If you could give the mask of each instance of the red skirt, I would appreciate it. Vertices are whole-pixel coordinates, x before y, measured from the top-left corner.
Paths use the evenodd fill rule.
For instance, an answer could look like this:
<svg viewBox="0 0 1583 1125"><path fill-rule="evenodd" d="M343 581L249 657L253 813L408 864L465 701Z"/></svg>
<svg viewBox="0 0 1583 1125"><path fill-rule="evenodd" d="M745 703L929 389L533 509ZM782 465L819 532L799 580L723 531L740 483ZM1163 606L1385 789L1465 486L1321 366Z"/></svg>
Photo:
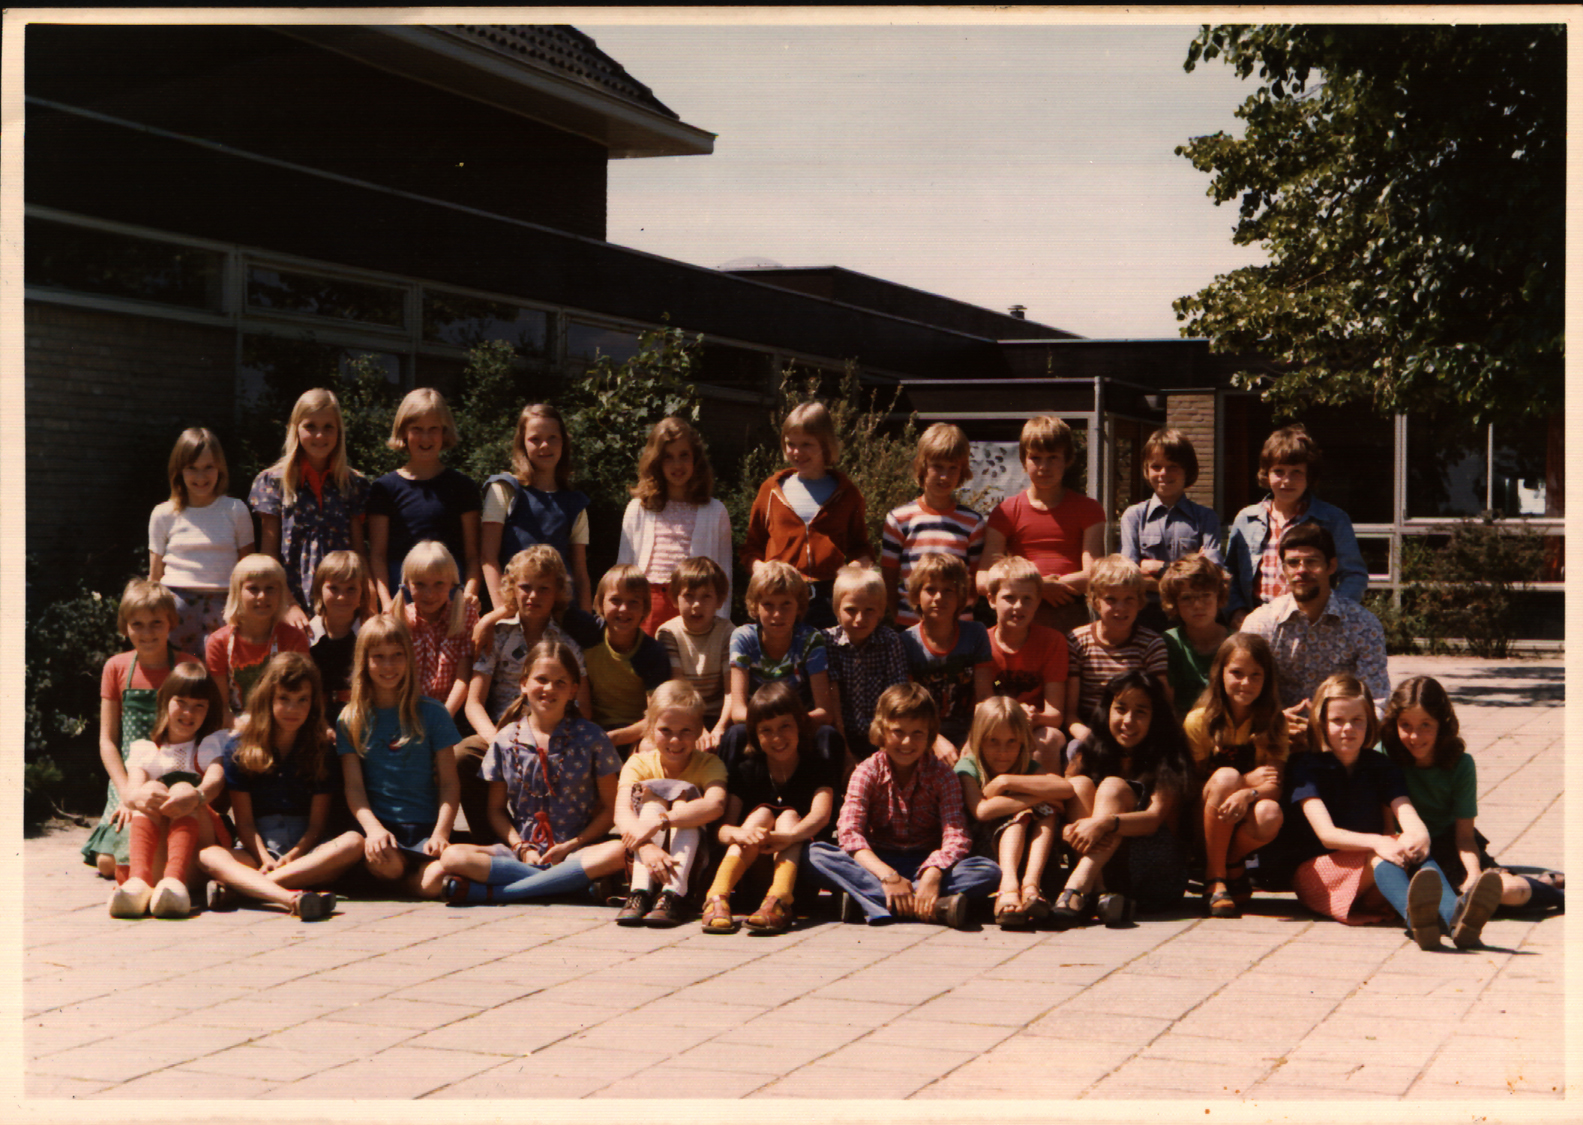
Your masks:
<svg viewBox="0 0 1583 1125"><path fill-rule="evenodd" d="M671 599L666 588L655 584L650 585L651 611L641 624L642 631L651 637L655 637L657 629L660 625L678 615L679 611Z"/></svg>
<svg viewBox="0 0 1583 1125"><path fill-rule="evenodd" d="M1312 910L1348 925L1366 925L1381 922L1393 916L1393 911L1371 881L1364 887L1364 876L1373 857L1373 852L1355 850L1328 853L1305 861L1298 866L1293 878L1293 889L1299 901Z"/></svg>

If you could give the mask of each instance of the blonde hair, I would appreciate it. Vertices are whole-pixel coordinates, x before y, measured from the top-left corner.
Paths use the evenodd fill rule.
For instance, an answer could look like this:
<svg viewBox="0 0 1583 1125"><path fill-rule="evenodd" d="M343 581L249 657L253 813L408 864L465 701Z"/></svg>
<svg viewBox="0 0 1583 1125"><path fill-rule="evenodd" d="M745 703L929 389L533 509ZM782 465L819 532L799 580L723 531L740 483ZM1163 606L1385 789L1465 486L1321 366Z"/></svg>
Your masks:
<svg viewBox="0 0 1583 1125"><path fill-rule="evenodd" d="M227 494L228 472L227 462L218 437L208 428L194 427L185 430L178 436L168 460L167 473L171 489L170 500L176 512L183 511L190 501L182 471L194 463L207 450L216 462L217 473L214 495L216 499Z"/></svg>
<svg viewBox="0 0 1583 1125"><path fill-rule="evenodd" d="M355 616L355 620L364 620L375 612L369 581L368 568L361 555L349 550L338 550L325 555L315 569L311 587L309 601L314 613L322 616L324 612L323 587L327 582L337 580L357 583L360 590L359 602Z"/></svg>
<svg viewBox="0 0 1583 1125"><path fill-rule="evenodd" d="M224 621L235 629L242 611L242 586L249 581L269 581L275 584L279 592L274 619L271 623L271 630L284 619L292 602L285 571L279 561L268 555L254 553L244 557L236 563L231 573L226 601L223 612Z"/></svg>
<svg viewBox="0 0 1583 1125"><path fill-rule="evenodd" d="M963 754L977 764L980 780L985 784L997 775L984 760L980 752L981 743L997 726L1006 725L1020 742L1019 756L1013 767L1003 772L1020 775L1030 772L1034 734L1031 723L1022 705L1011 696L995 695L977 704L967 740L963 747Z"/></svg>
<svg viewBox="0 0 1583 1125"><path fill-rule="evenodd" d="M918 605L919 593L928 581L941 581L950 585L958 596L957 613L970 607L968 600L971 589L970 581L965 562L956 555L941 553L929 553L921 556L915 563L906 583L908 598L916 609Z"/></svg>
<svg viewBox="0 0 1583 1125"><path fill-rule="evenodd" d="M1315 752L1330 752L1323 733L1329 705L1333 700L1362 699L1366 725L1365 737L1362 744L1365 752L1379 742L1381 726L1368 685L1350 673L1340 672L1330 676L1321 683L1313 695L1310 706L1310 720L1308 728L1309 748Z"/></svg>
<svg viewBox="0 0 1583 1125"><path fill-rule="evenodd" d="M443 426L442 449L449 450L457 444L458 436L453 415L444 397L436 389L424 387L412 390L404 397L399 405L392 423L391 435L387 441L388 447L399 452L407 452L405 430L417 420L431 415L437 417Z"/></svg>
<svg viewBox="0 0 1583 1125"><path fill-rule="evenodd" d="M339 401L331 389L314 388L304 392L295 402L288 421L282 456L269 470L278 474L281 482L282 505L289 510L295 503L297 488L301 478L302 459L298 432L301 422L310 415L327 409L334 411L337 439L326 468L326 475L334 482L336 489L344 494L348 486L350 470L347 460L345 426Z"/></svg>
<svg viewBox="0 0 1583 1125"><path fill-rule="evenodd" d="M551 615L554 620L559 621L570 602L570 584L564 561L557 549L546 544L537 544L514 554L507 564L502 575L500 607L507 617L519 616L520 608L517 598L516 584L529 576L546 575L553 578L557 588Z"/></svg>
<svg viewBox="0 0 1583 1125"><path fill-rule="evenodd" d="M1178 598L1192 590L1205 590L1215 593L1218 606L1224 606L1228 600L1228 581L1224 572L1199 551L1194 551L1173 561L1161 575L1158 583L1161 605L1167 614L1176 614Z"/></svg>
<svg viewBox="0 0 1583 1125"><path fill-rule="evenodd" d="M1064 420L1052 415L1041 415L1029 418L1022 428L1019 439L1019 462L1025 462L1031 452L1035 451L1046 454L1064 453L1069 461L1075 459L1075 449L1070 428Z"/></svg>
<svg viewBox="0 0 1583 1125"><path fill-rule="evenodd" d="M1036 596L1042 595L1043 578L1035 565L1029 560L1021 556L1007 554L1001 557L986 571L986 587L989 599L993 601L1003 587L1017 583L1030 582L1036 586Z"/></svg>
<svg viewBox="0 0 1583 1125"><path fill-rule="evenodd" d="M410 635L404 623L382 613L365 623L358 635L354 652L350 699L341 713L339 721L359 758L366 756L368 739L372 735L375 690L368 668L371 649L378 645L395 644L401 647L407 666L397 705L401 734L399 745L423 738L424 730L420 715L416 660Z"/></svg>
<svg viewBox="0 0 1583 1125"><path fill-rule="evenodd" d="M845 597L855 593L867 593L883 600L887 594L886 582L882 572L871 566L866 566L850 561L838 569L833 582L831 599L832 607L838 608Z"/></svg>
<svg viewBox="0 0 1583 1125"><path fill-rule="evenodd" d="M647 618L652 606L652 595L649 583L642 570L632 564L617 564L604 572L597 584L594 596L594 607L604 617L604 600L618 589L641 596L643 618Z"/></svg>
<svg viewBox="0 0 1583 1125"><path fill-rule="evenodd" d="M869 729L869 741L876 747L882 747L884 742L884 729L887 724L900 719L922 719L927 724L930 745L939 734L939 717L937 705L927 689L915 682L894 684L884 690L876 702L874 716Z"/></svg>
<svg viewBox="0 0 1583 1125"><path fill-rule="evenodd" d="M686 485L685 501L696 504L706 504L712 497L714 479L703 440L694 427L680 417L671 416L663 419L652 427L638 463L638 483L629 491L645 510L663 511L668 497L668 485L663 476L662 463L665 446L677 440L687 440L693 457L693 472Z"/></svg>
<svg viewBox="0 0 1583 1125"><path fill-rule="evenodd" d="M272 710L275 696L279 690L295 691L306 685L311 688L310 709L306 720L295 736L292 752L307 765L302 775L322 782L329 776L329 745L325 733L324 692L320 672L308 655L295 651L276 654L269 662L248 695L248 711L238 730L233 759L246 774L265 775L278 767L279 755L275 744L277 724Z"/></svg>
<svg viewBox="0 0 1583 1125"><path fill-rule="evenodd" d="M133 613L143 610L165 613L173 629L179 626L179 617L174 596L170 590L160 583L144 578L134 578L127 583L122 594L117 613L117 632L125 636Z"/></svg>
<svg viewBox="0 0 1583 1125"><path fill-rule="evenodd" d="M571 483L573 463L570 433L559 410L550 403L532 403L525 406L519 414L514 432L512 450L512 473L523 485L531 485L533 477L533 467L526 451L525 434L529 422L535 418L546 418L556 423L560 430L562 442L560 456L555 468L555 478L557 489L567 489Z"/></svg>
<svg viewBox="0 0 1583 1125"><path fill-rule="evenodd" d="M393 601L391 613L404 621L407 607L412 604L415 615L417 611L409 593L411 584L421 577L448 576L452 587L449 597L450 613L446 628L446 637L458 636L465 627L466 601L461 590L459 568L452 554L444 544L436 540L423 540L413 546L404 558L401 570L402 584Z"/></svg>
<svg viewBox="0 0 1583 1125"><path fill-rule="evenodd" d="M964 431L956 425L937 421L927 428L919 439L912 465L913 474L920 489L924 488L927 469L932 461L953 462L961 467L959 486L972 478L972 471L970 466L971 448Z"/></svg>
<svg viewBox="0 0 1583 1125"><path fill-rule="evenodd" d="M841 448L835 429L834 421L827 408L821 402L811 401L797 406L788 413L782 425L781 434L783 444L793 431L801 431L819 442L825 454L826 469L833 468L838 460Z"/></svg>
<svg viewBox="0 0 1583 1125"><path fill-rule="evenodd" d="M1089 574L1087 603L1096 614L1100 609L1100 598L1108 591L1119 589L1131 590L1142 601L1145 589L1143 574L1137 565L1121 554L1111 554L1097 561Z"/></svg>
<svg viewBox="0 0 1583 1125"><path fill-rule="evenodd" d="M678 709L696 715L702 727L705 705L701 696L687 680L673 679L663 683L651 693L645 715L645 737L651 737L660 714L667 710Z"/></svg>
<svg viewBox="0 0 1583 1125"><path fill-rule="evenodd" d="M789 564L779 560L770 560L761 563L749 583L744 596L749 615L756 621L760 602L766 595L781 594L791 595L796 601L799 621L806 614L809 602L809 592L807 582L801 574Z"/></svg>

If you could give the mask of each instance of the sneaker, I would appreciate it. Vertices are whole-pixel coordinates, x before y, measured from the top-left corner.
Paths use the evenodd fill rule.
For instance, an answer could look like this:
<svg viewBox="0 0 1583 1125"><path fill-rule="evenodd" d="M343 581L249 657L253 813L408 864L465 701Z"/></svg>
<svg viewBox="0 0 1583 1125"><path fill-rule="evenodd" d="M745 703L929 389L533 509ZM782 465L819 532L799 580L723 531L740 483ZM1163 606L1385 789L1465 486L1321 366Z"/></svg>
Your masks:
<svg viewBox="0 0 1583 1125"><path fill-rule="evenodd" d="M1441 947L1441 925L1438 911L1443 883L1438 871L1424 866L1414 873L1409 884L1407 896L1407 922L1412 937L1422 950L1435 950ZM1478 928L1482 929L1483 919L1479 919Z"/></svg>
<svg viewBox="0 0 1583 1125"><path fill-rule="evenodd" d="M141 918L147 913L153 889L140 878L130 878L114 889L108 901L109 916L117 918Z"/></svg>
<svg viewBox="0 0 1583 1125"><path fill-rule="evenodd" d="M159 881L155 886L149 901L149 911L157 918L187 918L191 912L191 899L186 885L179 879L168 877Z"/></svg>
<svg viewBox="0 0 1583 1125"><path fill-rule="evenodd" d="M633 926L641 925L653 906L653 892L647 889L639 890L634 889L629 894L616 919L616 925Z"/></svg>
<svg viewBox="0 0 1583 1125"><path fill-rule="evenodd" d="M850 893L844 891L840 893L840 921L845 924L862 924L865 920L864 912L856 899Z"/></svg>
<svg viewBox="0 0 1583 1125"><path fill-rule="evenodd" d="M1106 928L1121 928L1131 923L1133 916L1133 905L1131 900L1125 896L1117 893L1106 893L1099 897L1096 908L1099 919Z"/></svg>
<svg viewBox="0 0 1583 1125"><path fill-rule="evenodd" d="M1471 889L1459 898L1452 920L1451 937L1454 946L1459 949L1471 948L1481 944L1481 933L1485 924L1499 905L1502 891L1502 878L1496 870L1485 870Z"/></svg>
<svg viewBox="0 0 1583 1125"><path fill-rule="evenodd" d="M956 930L966 930L969 920L970 904L966 895L960 893L944 896L938 900L935 909L935 921Z"/></svg>
<svg viewBox="0 0 1583 1125"><path fill-rule="evenodd" d="M218 881L211 881L208 886L206 902L208 911L219 912L235 911L239 906L242 896L234 889Z"/></svg>
<svg viewBox="0 0 1583 1125"><path fill-rule="evenodd" d="M687 908L681 897L674 892L666 890L660 893L653 908L642 919L643 924L656 928L669 928L679 925L686 920Z"/></svg>

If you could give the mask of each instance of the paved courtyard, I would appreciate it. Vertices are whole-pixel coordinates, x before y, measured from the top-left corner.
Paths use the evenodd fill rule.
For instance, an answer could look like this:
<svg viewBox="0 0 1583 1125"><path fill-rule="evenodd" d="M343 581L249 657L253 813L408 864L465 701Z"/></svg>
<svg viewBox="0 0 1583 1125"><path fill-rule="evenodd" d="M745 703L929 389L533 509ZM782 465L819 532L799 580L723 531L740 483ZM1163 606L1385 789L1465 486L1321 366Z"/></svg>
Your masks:
<svg viewBox="0 0 1583 1125"><path fill-rule="evenodd" d="M227 1099L476 1098L1191 1099L1205 1102L1364 1099L1456 1099L1481 1109L1563 1097L1564 917L1494 919L1482 951L1422 953L1395 927L1351 928L1313 918L1289 895L1261 896L1242 920L1203 920L1192 908L1124 930L1012 933L901 925L877 929L819 920L778 938L704 936L695 924L669 931L616 928L611 910L567 905L456 909L430 903L349 901L332 920L306 925L262 909L199 915L185 922L115 922L104 911L109 888L77 859L86 828L24 842L23 1083L26 1098ZM1393 658L1392 679L1427 671L1450 687L1480 774L1480 824L1497 858L1514 865L1560 865L1563 857L1563 670L1560 661L1498 663L1446 658Z"/></svg>

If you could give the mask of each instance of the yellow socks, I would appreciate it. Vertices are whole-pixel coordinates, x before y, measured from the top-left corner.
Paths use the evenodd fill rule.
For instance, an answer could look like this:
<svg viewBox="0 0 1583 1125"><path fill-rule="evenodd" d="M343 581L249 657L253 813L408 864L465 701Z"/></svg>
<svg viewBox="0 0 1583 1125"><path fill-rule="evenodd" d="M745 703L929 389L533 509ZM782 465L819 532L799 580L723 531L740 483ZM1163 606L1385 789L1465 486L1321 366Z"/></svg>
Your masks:
<svg viewBox="0 0 1583 1125"><path fill-rule="evenodd" d="M715 878L707 893L709 897L729 895L740 877L743 866L743 857L739 854L728 854L722 861Z"/></svg>
<svg viewBox="0 0 1583 1125"><path fill-rule="evenodd" d="M793 890L798 868L797 862L786 859L779 859L775 862L772 883L768 893L775 896L788 905L793 899Z"/></svg>

